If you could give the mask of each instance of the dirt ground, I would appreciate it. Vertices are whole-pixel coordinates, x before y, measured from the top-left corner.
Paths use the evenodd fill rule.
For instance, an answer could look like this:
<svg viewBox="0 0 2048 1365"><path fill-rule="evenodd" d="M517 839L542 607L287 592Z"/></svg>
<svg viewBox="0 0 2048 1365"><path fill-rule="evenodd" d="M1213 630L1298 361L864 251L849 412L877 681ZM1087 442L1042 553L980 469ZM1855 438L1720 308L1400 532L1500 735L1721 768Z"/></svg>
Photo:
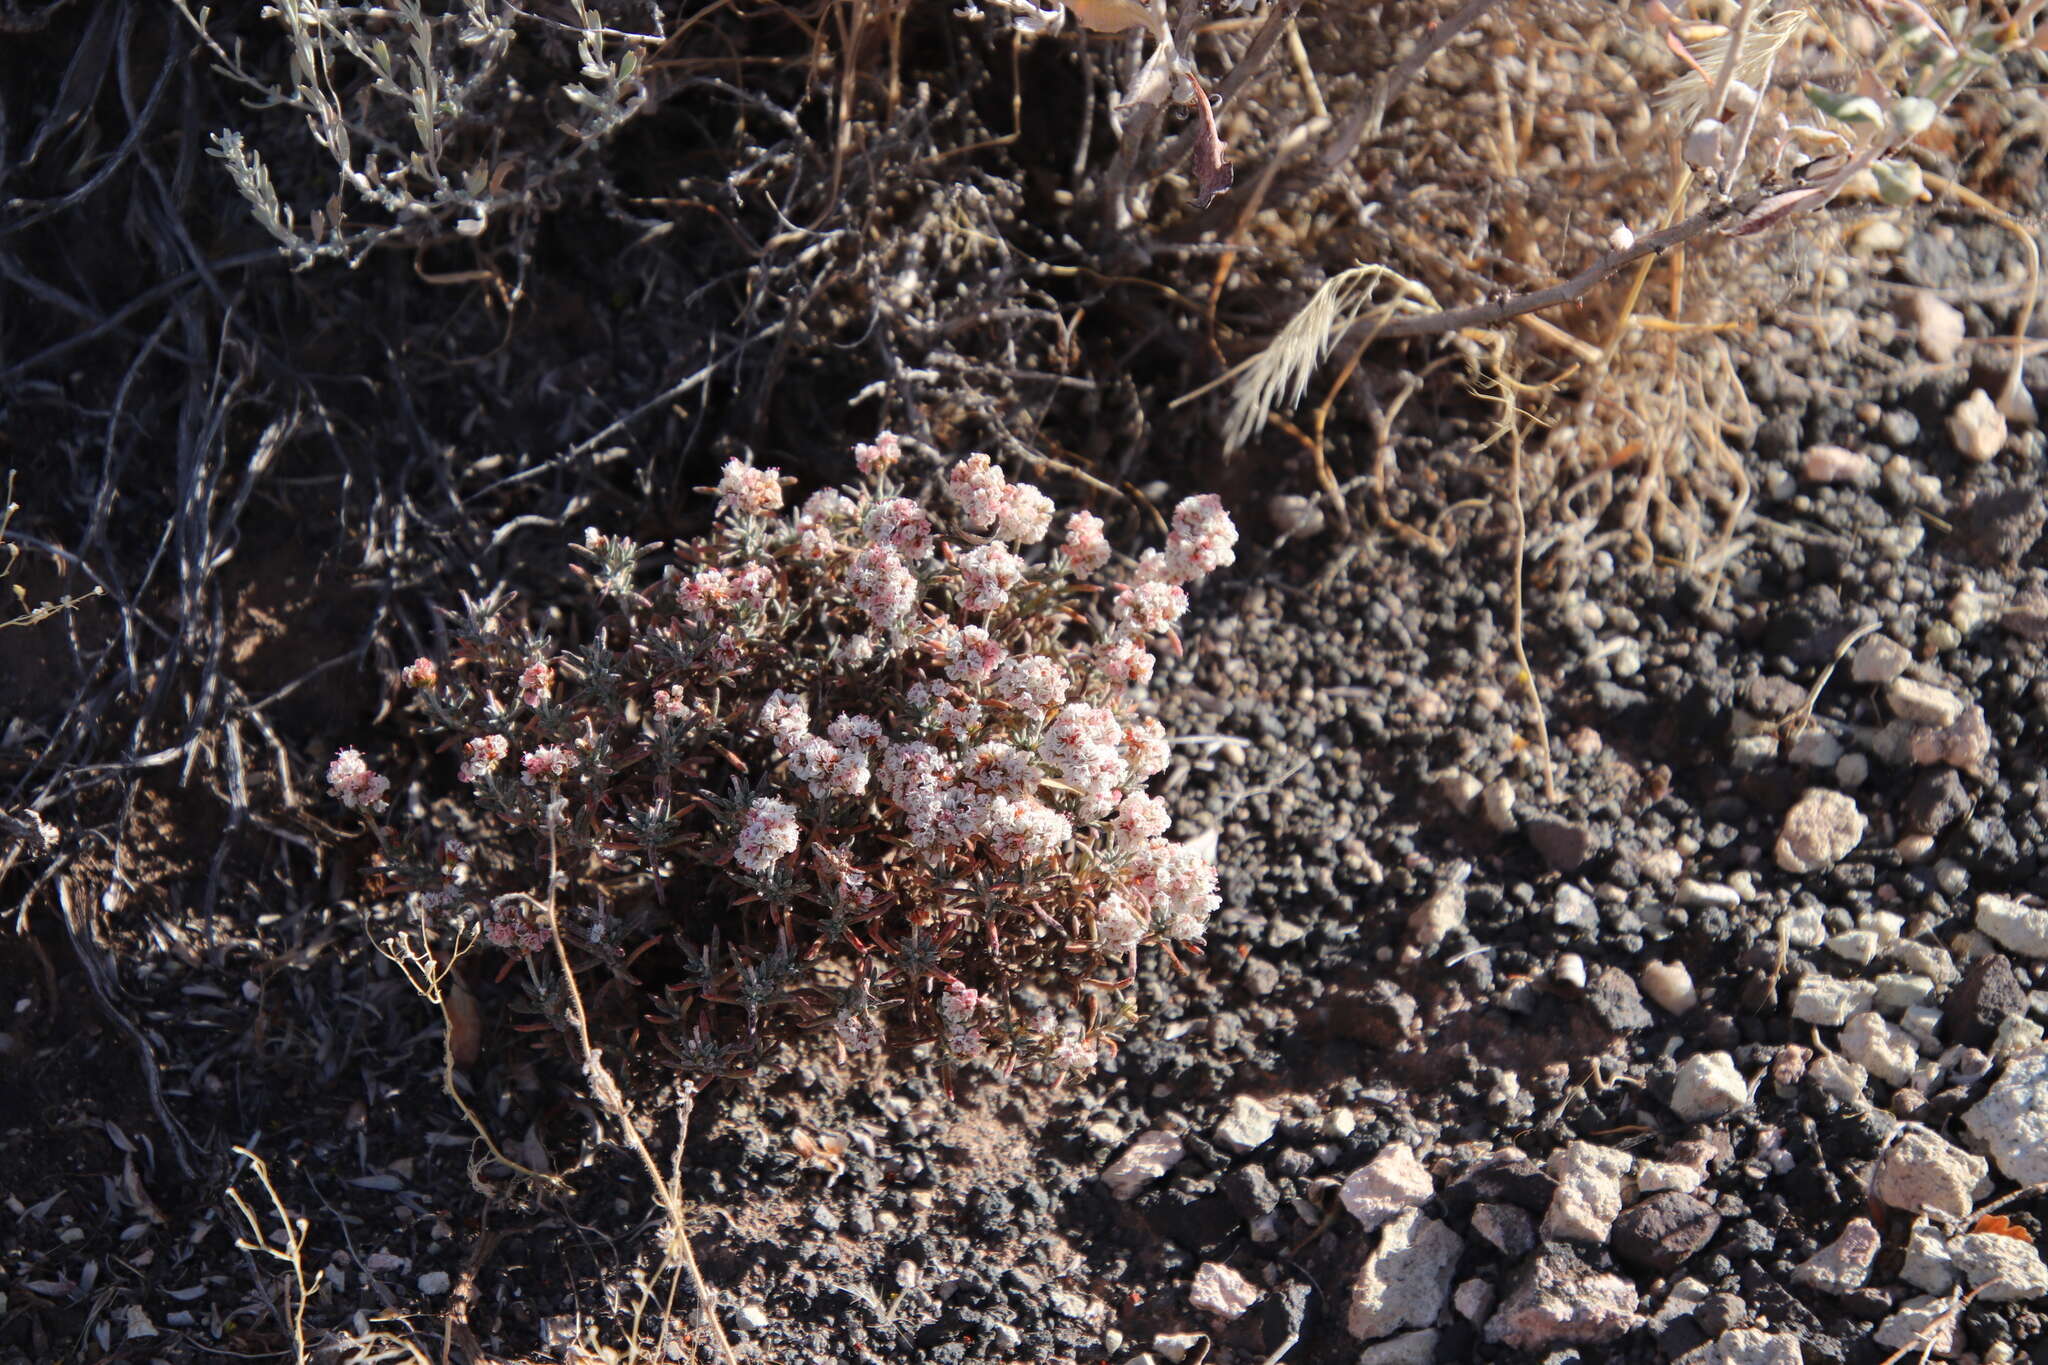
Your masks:
<svg viewBox="0 0 2048 1365"><path fill-rule="evenodd" d="M1138 544L1183 494L1217 491L1242 531L1235 564L1203 585L1149 692L1175 757L1156 785L1184 832L1216 835L1223 903L1199 952L1142 959L1139 1024L1097 1072L1056 1082L793 1046L762 1074L686 1092L648 1058L627 1058L647 1140L679 1169L694 1251L737 1359L784 1362L1722 1362L2048 1361L2048 1047L2048 442L2048 324L2037 251L2048 195L2043 53L2017 49L1915 145L1929 190L1902 207L1859 192L1751 237L1704 232L1531 317L1343 342L1231 452L1231 367L1258 356L1334 275L1375 262L1450 310L1542 289L1664 221L1678 141L1650 98L1677 70L1650 14L1596 4L1181 5L1235 184L1205 203L1200 121L1178 107L1133 133L1146 32L1028 34L1003 6L819 0L805 6L538 4L515 21L508 93L450 141L526 197L472 234L430 214L357 254L293 267L235 189L211 133L241 129L303 229L335 185L303 111L255 98L225 65L285 81L291 40L253 6L193 24L145 0L0 0L0 462L15 471L12 576L27 603L79 599L0 642L0 1362L719 1360L640 1167L501 955L465 959L478 1048L453 1081L499 1158L443 1086L444 1019L379 951L374 848L320 779L337 748L361 747L416 805L453 769L398 699L398 666L447 649L449 608L498 588L558 602L584 526L675 543L705 529L718 466L748 455L814 489L850 478L853 445L887 428L947 456L983 449ZM571 138L581 13L612 35L647 33L644 100L602 137ZM1831 79L1874 9L1823 6L1805 48ZM2006 411L1989 450L1956 420L1978 390ZM1449 41L1365 116L1437 24Z"/></svg>

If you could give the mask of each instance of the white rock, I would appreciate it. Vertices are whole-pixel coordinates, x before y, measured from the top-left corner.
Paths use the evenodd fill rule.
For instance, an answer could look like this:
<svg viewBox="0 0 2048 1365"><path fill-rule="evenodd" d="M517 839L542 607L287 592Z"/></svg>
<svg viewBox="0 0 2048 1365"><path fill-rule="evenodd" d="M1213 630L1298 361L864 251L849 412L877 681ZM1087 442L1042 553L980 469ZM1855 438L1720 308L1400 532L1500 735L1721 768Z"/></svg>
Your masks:
<svg viewBox="0 0 2048 1365"><path fill-rule="evenodd" d="M1650 962L1640 970L1639 983L1643 993L1657 1005L1673 1015L1683 1015L1697 1005L1699 997L1689 970L1680 962Z"/></svg>
<svg viewBox="0 0 2048 1365"><path fill-rule="evenodd" d="M1985 892L1978 897L1975 924L1977 930L2009 950L2031 957L2048 958L2048 907L2031 900L2023 901Z"/></svg>
<svg viewBox="0 0 2048 1365"><path fill-rule="evenodd" d="M1899 677L1887 685L1885 694L1888 706L1894 715L1919 725L1945 727L1954 723L1963 713L1965 703L1962 699L1946 689L1910 677Z"/></svg>
<svg viewBox="0 0 2048 1365"><path fill-rule="evenodd" d="M1496 1296L1493 1286L1484 1280L1475 1278L1464 1281L1455 1288L1452 1301L1454 1309L1462 1316L1475 1324L1482 1324L1491 1311L1496 1301Z"/></svg>
<svg viewBox="0 0 2048 1365"><path fill-rule="evenodd" d="M1436 1357L1440 1333L1432 1328L1404 1333L1364 1348L1357 1358L1356 1365L1431 1365Z"/></svg>
<svg viewBox="0 0 2048 1365"><path fill-rule="evenodd" d="M1485 1340L1503 1343L1541 1359L1556 1347L1571 1345L1602 1345L1614 1341L1642 1325L1635 1285L1618 1276L1593 1270L1563 1248L1548 1248L1526 1261L1510 1274L1502 1301L1483 1332Z"/></svg>
<svg viewBox="0 0 2048 1365"><path fill-rule="evenodd" d="M1839 1027L1854 1015L1869 1008L1876 998L1876 986L1871 983L1809 974L1795 987L1791 1002L1791 1011L1795 1019L1828 1027Z"/></svg>
<svg viewBox="0 0 2048 1365"><path fill-rule="evenodd" d="M417 1286L421 1293L434 1297L448 1293L451 1285L451 1277L447 1272L436 1270L421 1274L417 1280Z"/></svg>
<svg viewBox="0 0 2048 1365"><path fill-rule="evenodd" d="M1696 1054L1679 1068L1671 1102L1674 1112L1688 1121L1704 1121L1732 1113L1748 1103L1748 1085L1728 1052Z"/></svg>
<svg viewBox="0 0 2048 1365"><path fill-rule="evenodd" d="M1858 1218L1851 1221L1837 1239L1794 1270L1791 1276L1793 1283L1836 1295L1846 1294L1862 1287L1883 1239L1869 1219Z"/></svg>
<svg viewBox="0 0 2048 1365"><path fill-rule="evenodd" d="M1262 1296L1263 1292L1232 1267L1218 1262L1204 1262L1195 1273L1188 1300L1194 1308L1226 1321L1237 1319Z"/></svg>
<svg viewBox="0 0 2048 1365"><path fill-rule="evenodd" d="M1167 1360L1178 1363L1184 1360L1198 1348L1206 1347L1208 1339L1204 1333L1169 1333L1156 1336L1152 1339L1152 1349Z"/></svg>
<svg viewBox="0 0 2048 1365"><path fill-rule="evenodd" d="M1809 1065L1806 1074L1823 1092L1845 1102L1856 1102L1862 1099L1867 1088L1868 1074L1862 1066L1838 1054L1828 1053L1815 1058Z"/></svg>
<svg viewBox="0 0 2048 1365"><path fill-rule="evenodd" d="M1433 1179L1405 1144L1391 1144L1380 1152L1371 1162L1347 1178L1340 1189L1340 1200L1369 1232L1391 1221L1406 1210L1426 1203L1434 1194Z"/></svg>
<svg viewBox="0 0 2048 1365"><path fill-rule="evenodd" d="M1980 463L1991 460L2004 445L2007 435L2007 422L1995 403L1983 389L1976 389L1949 414L1947 425L1951 440L1958 452L1967 459Z"/></svg>
<svg viewBox="0 0 2048 1365"><path fill-rule="evenodd" d="M1656 1162L1645 1161L1640 1164L1637 1173L1637 1188L1644 1195L1668 1191L1691 1193L1698 1189L1704 1180L1704 1172L1694 1167L1680 1163Z"/></svg>
<svg viewBox="0 0 2048 1365"><path fill-rule="evenodd" d="M1408 1328L1427 1328L1436 1322L1449 1300L1456 1263L1463 1249L1461 1239L1446 1225L1409 1208L1381 1231L1378 1245L1368 1256L1352 1285L1346 1326L1354 1338L1369 1342Z"/></svg>
<svg viewBox="0 0 2048 1365"><path fill-rule="evenodd" d="M1459 815L1469 815L1478 802L1482 791L1482 785L1477 778L1458 770L1453 770L1439 774L1435 779L1435 786L1438 793Z"/></svg>
<svg viewBox="0 0 2048 1365"><path fill-rule="evenodd" d="M2024 1186L2048 1181L2048 1048L2037 1048L2008 1057L1998 1079L1986 1096L1963 1115L1964 1127L1983 1144L2002 1174Z"/></svg>
<svg viewBox="0 0 2048 1365"><path fill-rule="evenodd" d="M1213 1131L1213 1138L1219 1146L1239 1154L1252 1151L1270 1140L1278 1124L1279 1113L1249 1095L1240 1095L1233 1098L1227 1113Z"/></svg>
<svg viewBox="0 0 2048 1365"><path fill-rule="evenodd" d="M1809 907L1788 911L1780 920L1779 931L1791 947L1805 949L1816 947L1824 941L1826 934L1824 920L1819 910Z"/></svg>
<svg viewBox="0 0 2048 1365"><path fill-rule="evenodd" d="M1908 738L1908 750L1913 763L1920 766L1946 765L1973 772L1980 768L1991 751L1992 739L1982 706L1970 705L1956 723L1946 727L1913 727Z"/></svg>
<svg viewBox="0 0 2048 1365"><path fill-rule="evenodd" d="M1936 365L1948 365L1954 361L1965 339L1966 327L1964 315L1956 308L1930 291L1921 290L1913 293L1909 306L1909 321L1914 331L1915 344L1924 358Z"/></svg>
<svg viewBox="0 0 2048 1365"><path fill-rule="evenodd" d="M1909 1299L1881 1323L1872 1336L1877 1345L1890 1348L1928 1349L1933 1354L1946 1357L1956 1354L1960 1347L1959 1316L1955 1302L1945 1297L1928 1295Z"/></svg>
<svg viewBox="0 0 2048 1365"><path fill-rule="evenodd" d="M1776 861L1784 871L1800 874L1821 870L1838 862L1861 841L1868 823L1853 799L1845 794L1822 788L1809 789L1787 813L1775 851Z"/></svg>
<svg viewBox="0 0 2048 1365"><path fill-rule="evenodd" d="M1851 673L1853 681L1863 684L1886 684L1899 677L1911 663L1911 655L1906 646L1884 635L1874 634L1861 641L1852 658Z"/></svg>
<svg viewBox="0 0 2048 1365"><path fill-rule="evenodd" d="M1732 909L1741 904L1742 897L1734 887L1725 884L1703 882L1690 877L1679 881L1673 893L1678 904L1690 908L1711 908Z"/></svg>
<svg viewBox="0 0 2048 1365"><path fill-rule="evenodd" d="M1907 1122L1876 1163L1869 1185L1871 1196L1884 1205L1916 1213L1928 1212L1958 1219L1968 1214L1974 1205L1974 1190L1988 1173L1988 1163L1982 1158L1961 1150L1921 1124Z"/></svg>
<svg viewBox="0 0 2048 1365"><path fill-rule="evenodd" d="M1484 787L1480 795L1482 818L1488 827L1499 833L1506 833L1515 827L1516 793L1511 783L1504 777L1495 779Z"/></svg>
<svg viewBox="0 0 2048 1365"><path fill-rule="evenodd" d="M1844 756L1843 744L1832 734L1816 725L1802 730L1793 739L1786 752L1790 761L1806 766L1831 769Z"/></svg>
<svg viewBox="0 0 2048 1365"><path fill-rule="evenodd" d="M1975 585L1966 583L1952 595L1948 608L1948 619L1964 636L1971 635L1998 617L2004 608L2004 598L1979 589Z"/></svg>
<svg viewBox="0 0 2048 1365"><path fill-rule="evenodd" d="M2000 1022L1992 1049L1994 1056L2004 1057L2031 1051L2048 1039L2048 1030L2034 1020L2010 1014Z"/></svg>
<svg viewBox="0 0 2048 1365"><path fill-rule="evenodd" d="M1893 943L1888 952L1889 957L1910 972L1929 979L1938 986L1946 986L1958 981L1960 973L1951 954L1941 947L1912 940L1900 940Z"/></svg>
<svg viewBox="0 0 2048 1365"><path fill-rule="evenodd" d="M1872 929L1854 929L1836 934L1829 938L1826 945L1829 951L1842 960L1857 966L1866 966L1875 958L1880 946L1879 936Z"/></svg>
<svg viewBox="0 0 2048 1365"><path fill-rule="evenodd" d="M1598 908L1592 897L1582 889L1567 883L1557 889L1551 912L1553 920L1562 927L1596 931L1599 926Z"/></svg>
<svg viewBox="0 0 2048 1365"><path fill-rule="evenodd" d="M1934 990L1934 982L1928 978L1915 973L1884 973L1877 977L1875 983L1877 989L1876 1006L1881 1013L1901 1014L1923 1003Z"/></svg>
<svg viewBox="0 0 2048 1365"><path fill-rule="evenodd" d="M1982 1287L1977 1297L1991 1302L2011 1302L2034 1298L2048 1292L2048 1269L2034 1245L1999 1233L1961 1235L1950 1240L1948 1248L1952 1260L1972 1288Z"/></svg>
<svg viewBox="0 0 2048 1365"><path fill-rule="evenodd" d="M1678 1357L1675 1365L1801 1365L1802 1357L1798 1336L1787 1333L1767 1333L1753 1328L1733 1328L1710 1343Z"/></svg>
<svg viewBox="0 0 2048 1365"><path fill-rule="evenodd" d="M1873 1011L1865 1011L1854 1016L1843 1029L1840 1040L1843 1053L1862 1066L1871 1074L1896 1087L1908 1084L1919 1060L1918 1051L1911 1036Z"/></svg>
<svg viewBox="0 0 2048 1365"><path fill-rule="evenodd" d="M1604 1243L1623 1205L1623 1179L1634 1163L1627 1153L1576 1140L1551 1155L1546 1167L1558 1183L1540 1230L1546 1239Z"/></svg>
<svg viewBox="0 0 2048 1365"><path fill-rule="evenodd" d="M1906 1282L1928 1294L1945 1294L1955 1286L1958 1276L1949 1254L1946 1241L1940 1230L1929 1220L1923 1217L1915 1220L1910 1231L1905 1256L1900 1273Z"/></svg>
<svg viewBox="0 0 2048 1365"><path fill-rule="evenodd" d="M1459 878L1443 885L1410 914L1408 922L1412 939L1418 947L1432 948L1465 922L1467 894L1463 880Z"/></svg>
<svg viewBox="0 0 2048 1365"><path fill-rule="evenodd" d="M1153 1130L1141 1134L1103 1171L1100 1179L1116 1199L1129 1201L1148 1183L1170 1171L1183 1157L1185 1150L1183 1139L1179 1134L1164 1130Z"/></svg>
<svg viewBox="0 0 2048 1365"><path fill-rule="evenodd" d="M1821 484L1870 481L1876 477L1877 467L1869 457L1838 445L1820 444L1807 449L1801 463L1801 476L1806 482Z"/></svg>

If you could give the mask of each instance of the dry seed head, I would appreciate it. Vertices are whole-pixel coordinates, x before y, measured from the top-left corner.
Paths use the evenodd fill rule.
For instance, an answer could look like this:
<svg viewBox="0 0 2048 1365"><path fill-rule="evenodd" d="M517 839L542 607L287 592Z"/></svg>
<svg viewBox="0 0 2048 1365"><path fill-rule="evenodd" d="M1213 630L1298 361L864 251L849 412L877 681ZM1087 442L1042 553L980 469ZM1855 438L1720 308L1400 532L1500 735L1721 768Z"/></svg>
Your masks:
<svg viewBox="0 0 2048 1365"><path fill-rule="evenodd" d="M1655 98L1656 107L1689 125L1701 115L1720 113L1703 108L1711 93L1710 78L1716 76L1728 53L1729 34L1725 30L1693 47L1693 54L1707 77L1690 68L1676 78ZM1780 51L1797 36L1809 17L1805 9L1791 8L1767 15L1749 26L1735 70L1735 79L1753 88L1761 88Z"/></svg>

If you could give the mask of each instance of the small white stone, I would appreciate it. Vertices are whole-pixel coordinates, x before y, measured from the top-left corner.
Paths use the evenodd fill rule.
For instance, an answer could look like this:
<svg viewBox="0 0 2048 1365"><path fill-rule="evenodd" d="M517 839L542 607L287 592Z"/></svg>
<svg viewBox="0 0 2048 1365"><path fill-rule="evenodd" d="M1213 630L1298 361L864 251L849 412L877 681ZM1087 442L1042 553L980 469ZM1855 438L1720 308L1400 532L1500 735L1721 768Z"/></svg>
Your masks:
<svg viewBox="0 0 2048 1365"><path fill-rule="evenodd" d="M1809 873L1834 865L1855 848L1865 833L1867 822L1851 797L1827 788L1810 788L1787 813L1775 851L1776 861L1783 870L1797 874Z"/></svg>
<svg viewBox="0 0 2048 1365"><path fill-rule="evenodd" d="M1837 1239L1794 1270L1791 1276L1793 1283L1837 1295L1850 1293L1863 1285L1883 1240L1870 1220L1858 1218L1851 1221Z"/></svg>
<svg viewBox="0 0 2048 1365"><path fill-rule="evenodd" d="M1839 1027L1856 1014L1869 1008L1876 998L1876 987L1871 983L1818 975L1808 975L1794 988L1790 1008L1795 1019L1827 1027Z"/></svg>
<svg viewBox="0 0 2048 1365"><path fill-rule="evenodd" d="M1874 959L1881 945L1877 933L1869 929L1855 929L1836 934L1829 938L1826 945L1829 951L1842 960L1857 966L1866 966Z"/></svg>
<svg viewBox="0 0 2048 1365"><path fill-rule="evenodd" d="M1991 460L2004 445L2007 437L2007 422L1995 403L1983 389L1976 389L1952 411L1947 420L1948 432L1957 451L1967 459L1980 463Z"/></svg>
<svg viewBox="0 0 2048 1365"><path fill-rule="evenodd" d="M2023 1186L2048 1182L2048 1049L2039 1048L2007 1057L2002 1073L1983 1099L1964 1113L1964 1127L1984 1146L2003 1174Z"/></svg>
<svg viewBox="0 0 2048 1365"><path fill-rule="evenodd" d="M1484 787L1480 796L1482 818L1488 827L1499 833L1506 833L1515 827L1516 793L1511 783L1504 777L1495 779Z"/></svg>
<svg viewBox="0 0 2048 1365"><path fill-rule="evenodd" d="M1791 761L1804 766L1819 768L1831 768L1840 761L1845 751L1841 742L1827 730L1818 726L1807 726L1794 738L1785 753Z"/></svg>
<svg viewBox="0 0 2048 1365"><path fill-rule="evenodd" d="M437 1297L448 1293L451 1283L451 1278L447 1272L437 1270L424 1273L419 1276L416 1283L420 1292L431 1297Z"/></svg>
<svg viewBox="0 0 2048 1365"><path fill-rule="evenodd" d="M1155 1336L1152 1340L1152 1349L1167 1360L1176 1363L1183 1361L1199 1347L1206 1347L1208 1339L1205 1333L1168 1333Z"/></svg>
<svg viewBox="0 0 2048 1365"><path fill-rule="evenodd" d="M1459 1314L1475 1324L1482 1324L1491 1311L1496 1301L1495 1291L1491 1285L1482 1279L1468 1279L1458 1285L1453 1294L1453 1307Z"/></svg>
<svg viewBox="0 0 2048 1365"><path fill-rule="evenodd" d="M1604 1243L1623 1204L1623 1179L1634 1163L1628 1153L1576 1140L1551 1155L1546 1167L1558 1183L1540 1230L1546 1239Z"/></svg>
<svg viewBox="0 0 2048 1365"><path fill-rule="evenodd" d="M1408 921L1412 940L1419 948L1432 948L1464 923L1467 899L1466 887L1461 877L1445 883L1410 914Z"/></svg>
<svg viewBox="0 0 2048 1365"><path fill-rule="evenodd" d="M1668 1191L1691 1193L1698 1189L1704 1181L1704 1172L1694 1167L1680 1163L1644 1161L1640 1164L1637 1174L1637 1188L1642 1195Z"/></svg>
<svg viewBox="0 0 2048 1365"><path fill-rule="evenodd" d="M1226 1321L1237 1319L1264 1293L1233 1268L1219 1262L1206 1262L1197 1269L1189 1297L1190 1304L1197 1309Z"/></svg>
<svg viewBox="0 0 2048 1365"><path fill-rule="evenodd" d="M1974 1206L1974 1192L1989 1170L1986 1160L1963 1151L1920 1123L1901 1124L1896 1138L1876 1162L1869 1185L1871 1196L1884 1205L1916 1213L1932 1213L1958 1219L1966 1216Z"/></svg>
<svg viewBox="0 0 2048 1365"><path fill-rule="evenodd" d="M1385 1225L1407 1209L1425 1204L1434 1195L1434 1182L1408 1145L1396 1143L1386 1147L1369 1163L1347 1178L1340 1189L1340 1198L1346 1208L1369 1231Z"/></svg>
<svg viewBox="0 0 2048 1365"><path fill-rule="evenodd" d="M1947 986L1957 981L1961 975L1951 954L1941 947L1912 940L1897 940L1890 945L1887 956L1910 972L1925 977L1939 986Z"/></svg>
<svg viewBox="0 0 2048 1365"><path fill-rule="evenodd" d="M1689 878L1680 881L1675 889L1675 898L1679 905L1690 908L1710 908L1733 909L1741 903L1741 895L1732 887L1724 884L1704 882Z"/></svg>
<svg viewBox="0 0 2048 1365"><path fill-rule="evenodd" d="M1877 988L1876 1006L1879 1011L1888 1014L1900 1014L1924 1002L1934 990L1934 983L1926 977L1913 973L1885 973L1877 977L1875 984Z"/></svg>
<svg viewBox="0 0 2048 1365"><path fill-rule="evenodd" d="M1431 1365L1436 1358L1441 1333L1435 1329L1422 1329L1399 1334L1364 1348L1357 1358L1356 1365Z"/></svg>
<svg viewBox="0 0 2048 1365"><path fill-rule="evenodd" d="M1180 1134L1165 1130L1153 1130L1140 1134L1103 1172L1100 1178L1115 1199L1129 1201L1147 1184L1163 1175L1183 1158L1185 1147Z"/></svg>
<svg viewBox="0 0 2048 1365"><path fill-rule="evenodd" d="M1824 920L1819 910L1808 907L1789 911L1780 920L1779 931L1789 946L1802 950L1816 947L1824 941L1826 933Z"/></svg>
<svg viewBox="0 0 2048 1365"><path fill-rule="evenodd" d="M1455 770L1439 774L1435 780L1436 791L1460 815L1469 815L1478 802L1483 788L1478 779L1464 772Z"/></svg>
<svg viewBox="0 0 2048 1365"><path fill-rule="evenodd" d="M2048 958L2048 906L1985 892L1978 897L1975 921L1977 930L2011 951L2035 958Z"/></svg>
<svg viewBox="0 0 2048 1365"><path fill-rule="evenodd" d="M2033 1244L2000 1234L1984 1233L1954 1237L1949 1244L1950 1259L1972 1288L1979 1288L1978 1299L1996 1302L2013 1302L2034 1298L2048 1292L2048 1269Z"/></svg>
<svg viewBox="0 0 2048 1365"><path fill-rule="evenodd" d="M1908 1283L1928 1294L1945 1294L1956 1285L1957 1272L1950 1257L1945 1239L1939 1229L1925 1217L1916 1219L1910 1231L1905 1257L1900 1270L1901 1277Z"/></svg>
<svg viewBox="0 0 2048 1365"><path fill-rule="evenodd" d="M1893 714L1918 725L1947 727L1960 718L1964 710L1964 700L1946 689L1908 677L1899 677L1886 686L1886 701Z"/></svg>
<svg viewBox="0 0 2048 1365"><path fill-rule="evenodd" d="M1907 1085L1919 1060L1917 1048L1910 1035L1871 1010L1855 1015L1841 1031L1841 1050L1872 1074L1896 1087Z"/></svg>
<svg viewBox="0 0 2048 1365"><path fill-rule="evenodd" d="M1861 684L1886 684L1899 677L1911 663L1911 655L1905 646L1882 634L1873 634L1859 644L1852 659L1851 674L1854 681Z"/></svg>
<svg viewBox="0 0 2048 1365"><path fill-rule="evenodd" d="M1909 320L1914 330L1915 343L1921 354L1935 365L1948 365L1955 360L1966 335L1965 317L1960 311L1931 291L1921 290L1912 294L1909 305Z"/></svg>
<svg viewBox="0 0 2048 1365"><path fill-rule="evenodd" d="M1883 1347L1916 1351L1927 1349L1933 1354L1946 1357L1956 1354L1960 1347L1959 1314L1956 1303L1946 1297L1927 1295L1909 1299L1881 1323L1872 1336L1876 1344Z"/></svg>
<svg viewBox="0 0 2048 1365"><path fill-rule="evenodd" d="M1461 1239L1449 1227L1410 1208L1385 1227L1352 1283L1347 1319L1347 1328L1356 1340L1371 1341L1410 1328L1426 1328L1435 1323L1449 1301L1456 1264L1464 1248Z"/></svg>
<svg viewBox="0 0 2048 1365"><path fill-rule="evenodd" d="M1738 1110L1748 1103L1747 1084L1728 1052L1696 1054L1680 1067L1671 1102L1673 1110L1682 1118L1692 1121L1710 1120Z"/></svg>
<svg viewBox="0 0 2048 1365"><path fill-rule="evenodd" d="M1680 962L1652 962L1645 965L1639 973L1639 983L1643 993L1661 1008L1674 1015L1684 1015L1697 1005L1699 996L1689 970Z"/></svg>
<svg viewBox="0 0 2048 1365"><path fill-rule="evenodd" d="M1275 1111L1251 1096L1239 1095L1232 1099L1228 1112L1213 1132L1214 1141L1225 1149L1240 1154L1256 1149L1270 1139L1276 1129L1279 1117Z"/></svg>
<svg viewBox="0 0 2048 1365"><path fill-rule="evenodd" d="M1753 1328L1732 1328L1710 1343L1678 1357L1674 1365L1801 1365L1802 1355L1798 1336L1788 1333L1769 1333Z"/></svg>
<svg viewBox="0 0 2048 1365"><path fill-rule="evenodd" d="M1801 462L1801 476L1807 483L1824 484L1852 482L1859 483L1874 480L1877 474L1876 464L1867 456L1838 445L1820 444L1808 449Z"/></svg>
<svg viewBox="0 0 2048 1365"><path fill-rule="evenodd" d="M1807 1076L1825 1093L1845 1102L1856 1102L1862 1099L1867 1088L1867 1073L1862 1066L1837 1054L1826 1053L1812 1060L1807 1069Z"/></svg>

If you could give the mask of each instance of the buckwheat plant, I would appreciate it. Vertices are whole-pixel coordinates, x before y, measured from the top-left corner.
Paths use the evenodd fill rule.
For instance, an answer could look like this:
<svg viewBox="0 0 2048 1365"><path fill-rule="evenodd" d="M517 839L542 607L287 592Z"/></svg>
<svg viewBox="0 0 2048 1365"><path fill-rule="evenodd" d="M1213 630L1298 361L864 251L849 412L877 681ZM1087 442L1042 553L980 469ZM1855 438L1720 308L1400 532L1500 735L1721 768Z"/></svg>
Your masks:
<svg viewBox="0 0 2048 1365"><path fill-rule="evenodd" d="M783 479L735 460L722 471L714 530L680 547L656 576L645 567L657 548L591 529L577 548L596 611L586 639L571 647L530 631L505 598L465 604L447 663L422 659L402 672L424 718L445 735L479 823L514 835L524 856L488 874L466 846L426 842L434 857L409 857L383 832L394 869L421 907L543 972L558 923L579 976L648 990L674 1065L695 1073L744 1070L773 1038L821 1033L851 1053L932 1042L947 1061L1090 1067L1134 1017L1129 991L1140 948L1193 945L1219 901L1211 857L1168 836L1169 813L1144 785L1168 763L1165 733L1139 706L1160 645L1175 648L1188 585L1234 560L1235 528L1213 495L1178 506L1164 547L1116 564L1099 517L1074 510L1055 541L1053 502L976 453L950 467L939 508L917 501L895 479L900 445L889 434L856 449L861 481L786 508ZM385 782L345 749L329 773L336 798L373 815L388 798ZM559 856L558 917L545 870Z"/></svg>

